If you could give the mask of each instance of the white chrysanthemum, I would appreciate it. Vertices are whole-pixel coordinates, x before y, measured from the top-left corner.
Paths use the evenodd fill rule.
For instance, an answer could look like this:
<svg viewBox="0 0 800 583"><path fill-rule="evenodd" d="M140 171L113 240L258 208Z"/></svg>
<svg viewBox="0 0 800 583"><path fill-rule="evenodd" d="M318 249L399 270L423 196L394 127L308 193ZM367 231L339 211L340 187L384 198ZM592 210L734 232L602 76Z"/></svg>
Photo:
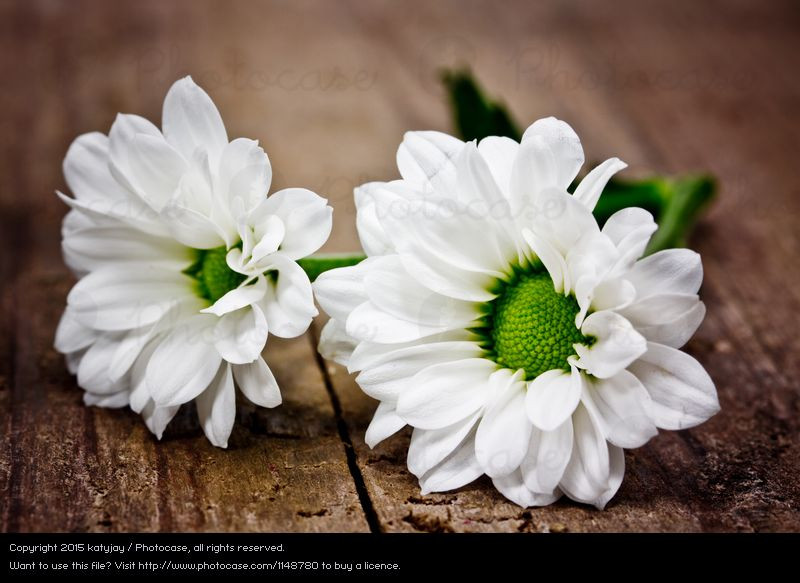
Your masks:
<svg viewBox="0 0 800 583"><path fill-rule="evenodd" d="M567 190L585 160L578 136L566 123L550 118L537 121L525 133L521 143L492 136L475 145L435 132L408 133L396 156L402 180L364 185L355 191L359 234L368 258L358 265L324 273L314 285L319 303L333 317L323 330L320 348L324 355L348 366L365 393L381 401L365 438L371 447L408 424L414 428L408 455L408 467L419 479L423 493L455 489L486 473L504 496L523 506L549 504L563 495L602 508L618 490L624 474L623 448L641 446L662 429L681 429L699 424L719 410L714 384L698 361L678 350L697 329L706 311L697 294L703 276L699 255L687 249L667 250L639 260L656 225L648 212L634 207L615 213L600 230L591 212L609 178L626 165L614 157L588 173L572 196Z"/></svg>
<svg viewBox="0 0 800 583"><path fill-rule="evenodd" d="M280 389L261 355L269 333L284 338L303 334L316 314L309 279L296 261L320 248L331 231L331 209L324 199L305 189L286 189L267 196L271 180L270 161L256 141L240 138L229 142L222 120L209 96L188 77L176 82L167 94L163 109L163 132L142 117L120 114L108 134L90 133L76 138L64 160L64 175L75 199L58 194L71 208L63 222L63 249L66 262L80 279L69 294L66 309L57 331L56 348L67 355L67 362L83 390L85 404L107 407L132 406L158 438L182 404L194 400L203 429L212 444L225 448L235 420L235 384L254 404L271 408L281 403Z"/></svg>

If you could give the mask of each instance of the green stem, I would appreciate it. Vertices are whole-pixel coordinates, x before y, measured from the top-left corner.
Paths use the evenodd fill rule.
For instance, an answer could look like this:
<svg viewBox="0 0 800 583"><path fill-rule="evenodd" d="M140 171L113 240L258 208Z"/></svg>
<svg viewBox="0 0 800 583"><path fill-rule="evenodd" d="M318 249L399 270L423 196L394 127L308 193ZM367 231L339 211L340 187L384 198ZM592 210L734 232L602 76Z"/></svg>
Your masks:
<svg viewBox="0 0 800 583"><path fill-rule="evenodd" d="M356 265L367 257L362 253L320 253L299 260L298 263L305 271L312 282L322 273L336 268Z"/></svg>

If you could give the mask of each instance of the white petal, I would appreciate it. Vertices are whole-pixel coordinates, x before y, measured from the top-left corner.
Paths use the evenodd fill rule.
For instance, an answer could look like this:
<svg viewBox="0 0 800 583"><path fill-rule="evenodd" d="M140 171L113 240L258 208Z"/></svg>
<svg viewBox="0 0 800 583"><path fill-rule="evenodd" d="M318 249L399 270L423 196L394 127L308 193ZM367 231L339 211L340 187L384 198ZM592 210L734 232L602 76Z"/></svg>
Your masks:
<svg viewBox="0 0 800 583"><path fill-rule="evenodd" d="M518 468L528 449L532 427L526 415L525 401L527 384L522 380L522 371L512 374L506 369L493 373L492 378L499 377L503 385L494 401L488 406L482 417L476 433L476 454L485 474L491 477L507 476Z"/></svg>
<svg viewBox="0 0 800 583"><path fill-rule="evenodd" d="M394 403L382 402L378 406L371 422L365 434L365 442L370 448L374 448L382 441L403 428L407 424L396 413Z"/></svg>
<svg viewBox="0 0 800 583"><path fill-rule="evenodd" d="M591 307L594 311L613 310L618 311L630 305L636 296L636 290L633 284L625 279L615 278L613 279L605 280L595 287L592 293Z"/></svg>
<svg viewBox="0 0 800 583"><path fill-rule="evenodd" d="M633 266L634 262L642 256L651 236L657 230L657 225L649 212L643 209L635 207L630 207L616 212L607 220L602 230L603 234L609 237L617 248L620 256L617 269L620 274L627 271Z"/></svg>
<svg viewBox="0 0 800 583"><path fill-rule="evenodd" d="M417 322L429 326L466 327L481 315L476 304L452 298L439 294L420 284L406 272L401 260L397 255L378 257L371 265L364 278L364 289L368 298L375 306L393 316L411 322Z"/></svg>
<svg viewBox="0 0 800 583"><path fill-rule="evenodd" d="M650 296L634 303L620 311L621 315L628 319L647 340L653 342L679 348L689 340L703 321L706 312L704 304L700 301L696 295L682 294L660 294Z"/></svg>
<svg viewBox="0 0 800 583"><path fill-rule="evenodd" d="M374 188L380 183L368 183L356 188L354 192L355 203L357 212L356 217L356 225L360 242L367 256L377 256L389 253L393 250L392 243L383 228L378 213L378 207L370 192Z"/></svg>
<svg viewBox="0 0 800 583"><path fill-rule="evenodd" d="M261 275L251 284L243 285L229 291L221 297L211 306L200 311L206 313L221 316L258 302L263 298L267 290L267 282L265 276Z"/></svg>
<svg viewBox="0 0 800 583"><path fill-rule="evenodd" d="M184 201L172 198L162 209L160 216L167 225L170 233L175 239L187 246L198 249L212 249L226 244L226 238L224 234L210 218L193 209L188 207Z"/></svg>
<svg viewBox="0 0 800 583"><path fill-rule="evenodd" d="M577 175L578 171L584 162L584 155L580 140L572 128L566 123L553 117L539 119L526 129L522 138L523 145L528 141L539 136L547 143L554 155L557 164L558 176L558 185L565 189Z"/></svg>
<svg viewBox="0 0 800 583"><path fill-rule="evenodd" d="M493 483L500 493L513 502L523 507L535 507L546 506L558 500L562 495L560 491L555 491L551 493L542 493L531 490L526 484L523 478L521 470L517 470L506 476L494 478Z"/></svg>
<svg viewBox="0 0 800 583"><path fill-rule="evenodd" d="M649 416L651 401L650 396L636 377L624 369L609 379L599 379L585 383L582 402L592 416L607 440L618 447L629 448L640 447L657 434L657 430Z"/></svg>
<svg viewBox="0 0 800 583"><path fill-rule="evenodd" d="M441 462L461 444L476 424L480 416L480 411L476 411L473 415L446 427L430 430L415 428L413 432L408 450L407 465L410 472L420 478L432 468Z"/></svg>
<svg viewBox="0 0 800 583"><path fill-rule="evenodd" d="M400 173L405 180L419 187L427 193L435 193L455 199L458 197L456 171L453 160L460 151L464 144L459 140L443 133L431 131L407 132L397 152L397 163Z"/></svg>
<svg viewBox="0 0 800 583"><path fill-rule="evenodd" d="M121 379L130 369L133 364L138 357L153 334L154 326L149 326L128 331L122 336L117 344L117 348L108 364L108 375L114 381Z"/></svg>
<svg viewBox="0 0 800 583"><path fill-rule="evenodd" d="M571 417L554 430L544 432L534 427L532 432L527 453L520 467L526 486L534 492L547 493L555 492L571 456L573 444L573 426Z"/></svg>
<svg viewBox="0 0 800 583"><path fill-rule="evenodd" d="M573 366L569 373L562 370L552 370L542 373L529 382L527 393L525 397L525 407L529 421L538 428L544 431L552 431L564 423L574 411L579 402L583 383L582 376L578 370Z"/></svg>
<svg viewBox="0 0 800 583"><path fill-rule="evenodd" d="M504 194L506 198L510 200L510 189L512 168L516 157L517 157L520 146L515 140L506 137L488 136L480 141L478 145L478 150L486 161L491 172L496 182L500 189Z"/></svg>
<svg viewBox="0 0 800 583"><path fill-rule="evenodd" d="M612 176L621 170L627 167L626 163L614 157L605 161L590 171L581 181L574 193L574 197L578 200L591 211L594 209L601 195L603 190Z"/></svg>
<svg viewBox="0 0 800 583"><path fill-rule="evenodd" d="M703 272L700 255L690 249L670 249L658 252L636 262L632 268L625 277L634 284L637 290L637 299L642 299L653 295L674 293L687 294L697 294L703 279Z"/></svg>
<svg viewBox="0 0 800 583"><path fill-rule="evenodd" d="M248 364L258 359L266 344L268 333L267 321L259 305L253 305L231 312L227 313L220 318L214 328L214 345L225 360L233 364Z"/></svg>
<svg viewBox="0 0 800 583"><path fill-rule="evenodd" d="M234 199L241 199L244 210L249 211L266 199L272 176L272 170L268 157L257 141L244 138L237 138L224 146L221 155L216 185L216 190L232 208Z"/></svg>
<svg viewBox="0 0 800 583"><path fill-rule="evenodd" d="M500 277L508 268L509 261L517 256L508 245L510 240L501 223L487 219L485 211L479 208L474 210L463 203L451 199L431 198L423 200L409 201L396 197L392 213L383 219L383 224L395 247L402 253L422 255L421 260L436 265L442 264L465 271ZM408 272L418 276L412 269Z"/></svg>
<svg viewBox="0 0 800 583"><path fill-rule="evenodd" d="M253 363L232 366L233 373L236 383L243 394L254 404L262 407L271 408L281 405L282 397L278 384L270 368L262 358L257 358Z"/></svg>
<svg viewBox="0 0 800 583"><path fill-rule="evenodd" d="M306 256L318 250L327 239L331 231L332 225L332 208L327 204L327 200L306 189L298 188L289 188L274 193L254 211L254 221L259 217L269 215L276 215L282 220L285 228L285 235L280 248L281 252L291 259L295 260Z"/></svg>
<svg viewBox="0 0 800 583"><path fill-rule="evenodd" d="M429 366L457 360L479 357L484 352L476 342L447 342L425 343L388 352L380 358L373 361L356 377L356 381L364 392L375 399L396 401L403 390L410 388L410 378Z"/></svg>
<svg viewBox="0 0 800 583"><path fill-rule="evenodd" d="M149 430L160 440L166 427L178 411L181 406L161 407L156 406L155 402L151 399L142 410L141 414Z"/></svg>
<svg viewBox="0 0 800 583"><path fill-rule="evenodd" d="M164 139L160 134L156 136L144 134L137 134L127 145L127 158L128 172L126 176L131 185L135 187L137 192L143 200L157 212L161 210L177 189L183 175L188 168L182 156L175 151Z"/></svg>
<svg viewBox="0 0 800 583"><path fill-rule="evenodd" d="M496 364L486 359L474 358L433 365L423 370L411 379L409 388L400 395L397 408L398 415L411 425L425 429L436 429L450 425L470 415L485 404L491 393L490 388L489 377L497 368Z"/></svg>
<svg viewBox="0 0 800 583"><path fill-rule="evenodd" d="M98 131L79 136L73 141L68 150L63 163L63 170L66 182L75 198L84 203L105 203L111 205L120 205L125 206L128 202L132 205L136 203L135 198L120 185L108 171L109 153L109 139Z"/></svg>
<svg viewBox="0 0 800 583"><path fill-rule="evenodd" d="M174 406L190 401L207 388L218 371L221 360L220 354L208 338L209 328L217 320L212 316L197 315L173 329L158 345L148 363L145 380L149 391L158 406Z"/></svg>
<svg viewBox="0 0 800 583"><path fill-rule="evenodd" d="M314 301L311 283L305 271L294 261L288 258L280 252L269 256L272 268L277 270L277 282L268 281L266 294L259 304L265 315L269 324L271 334L283 338L293 338L305 333L309 326L313 317L318 314Z"/></svg>
<svg viewBox="0 0 800 583"><path fill-rule="evenodd" d="M129 402L129 391L125 389L118 392L107 395L100 395L86 391L83 395L83 401L86 406L95 406L103 408L121 408L127 406Z"/></svg>
<svg viewBox="0 0 800 583"><path fill-rule="evenodd" d="M356 341L346 333L346 329L344 323L339 320L331 318L324 326L320 334L318 349L323 358L336 362L344 366L348 366L350 358L357 345Z"/></svg>
<svg viewBox="0 0 800 583"><path fill-rule="evenodd" d="M601 510L613 496L621 483L624 472L624 450L608 444L602 432L593 421L586 408L582 405L577 408L573 417L574 431L574 444L571 459L560 482L560 487L568 497L576 501L594 505Z"/></svg>
<svg viewBox="0 0 800 583"><path fill-rule="evenodd" d="M197 413L205 434L211 443L218 447L227 448L228 440L235 421L236 411L236 406L234 384L230 366L223 363L213 380L206 390L199 394L196 399Z"/></svg>
<svg viewBox="0 0 800 583"><path fill-rule="evenodd" d="M367 297L364 290L363 279L369 265L374 259L369 258L357 265L333 269L320 274L313 283L313 290L317 300L324 311L332 317L344 322L352 311L359 305L366 301Z"/></svg>
<svg viewBox="0 0 800 583"><path fill-rule="evenodd" d="M590 211L566 191L551 187L544 189L538 193L534 202L536 211L531 221L526 223L536 234L547 239L564 257L578 241L582 237L588 233L594 233L598 231L597 223Z"/></svg>
<svg viewBox="0 0 800 583"><path fill-rule="evenodd" d="M280 247L286 235L285 226L280 218L274 215L269 215L262 224L257 227L257 231L264 231L253 247L251 252L253 261L259 262L267 256L277 251Z"/></svg>
<svg viewBox="0 0 800 583"><path fill-rule="evenodd" d="M90 347L81 360L77 371L78 383L82 388L93 393L106 396L117 392L122 389L124 385L111 379L108 369L108 365L118 347L120 334L106 333L99 337Z"/></svg>
<svg viewBox="0 0 800 583"><path fill-rule="evenodd" d="M198 147L206 152L215 167L223 149L228 143L226 130L218 110L206 92L194 83L191 77L186 77L175 82L170 89L164 101L162 117L163 132L167 141L187 158L191 159Z"/></svg>
<svg viewBox="0 0 800 583"><path fill-rule="evenodd" d="M67 301L74 316L82 325L101 330L125 330L149 325L160 319L171 307L191 294L191 281L179 272L166 271L147 264L129 264L124 266L107 267L93 272L79 281L69 293Z"/></svg>
<svg viewBox="0 0 800 583"><path fill-rule="evenodd" d="M64 312L60 320L56 331L55 340L55 348L60 352L65 354L83 349L93 343L98 338L98 333L90 328L82 325L76 318L68 306Z"/></svg>
<svg viewBox="0 0 800 583"><path fill-rule="evenodd" d="M555 291L559 293L565 292L569 292L571 288L571 281L567 265L564 256L546 239L539 236L529 229L523 229L523 236L533 252L542 263L547 270L552 279Z"/></svg>
<svg viewBox="0 0 800 583"><path fill-rule="evenodd" d="M587 336L593 337L597 340L590 346L579 344L573 345L579 358L575 364L598 378L609 378L629 365L645 352L647 348L645 338L635 330L631 324L625 318L614 312L608 311L594 313L587 317L581 328L582 333Z"/></svg>
<svg viewBox="0 0 800 583"><path fill-rule="evenodd" d="M67 261L71 264L78 263L83 270L88 271L100 268L110 263L149 263L154 265L168 267L176 271L182 270L190 261L190 255L186 247L171 239L153 236L122 223L109 226L86 227L74 231L64 238L62 247Z"/></svg>
<svg viewBox="0 0 800 583"><path fill-rule="evenodd" d="M445 326L430 326L423 324L411 322L392 316L368 301L360 305L351 312L346 321L346 330L348 335L360 341L365 341L381 343L399 343L415 340L443 332L449 328Z"/></svg>
<svg viewBox="0 0 800 583"><path fill-rule="evenodd" d="M510 178L511 200L511 207L515 217L524 224L529 224L530 219L535 217L541 210L538 205L538 195L543 189L558 186L559 180L557 162L552 151L549 146L541 136L537 136L525 142L520 146L513 164Z"/></svg>
<svg viewBox="0 0 800 583"><path fill-rule="evenodd" d="M473 430L457 448L450 455L420 478L420 488L423 495L433 492L447 491L458 488L475 480L483 473L475 455L475 435Z"/></svg>
<svg viewBox="0 0 800 583"><path fill-rule="evenodd" d="M719 411L719 403L714 383L700 363L689 355L674 348L654 343L648 343L646 353L628 368L641 382L651 396L650 415L657 427L676 430L693 427L705 421Z"/></svg>
<svg viewBox="0 0 800 583"><path fill-rule="evenodd" d="M137 413L141 413L149 403L154 403L151 397L145 381L147 365L155 349L160 342L160 338L156 338L148 343L141 352L133 364L130 371L130 406L133 411ZM178 406L173 408L177 410Z"/></svg>

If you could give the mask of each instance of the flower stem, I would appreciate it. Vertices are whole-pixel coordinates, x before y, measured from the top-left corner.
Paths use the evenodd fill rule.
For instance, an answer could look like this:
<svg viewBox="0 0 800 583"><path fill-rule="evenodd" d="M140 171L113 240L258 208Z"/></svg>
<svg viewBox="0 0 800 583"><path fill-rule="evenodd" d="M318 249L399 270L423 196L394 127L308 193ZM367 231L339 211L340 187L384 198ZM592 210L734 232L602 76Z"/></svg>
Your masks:
<svg viewBox="0 0 800 583"><path fill-rule="evenodd" d="M305 258L298 260L298 264L304 269L312 282L322 273L336 268L356 265L366 258L362 251L357 253L326 253L315 254Z"/></svg>

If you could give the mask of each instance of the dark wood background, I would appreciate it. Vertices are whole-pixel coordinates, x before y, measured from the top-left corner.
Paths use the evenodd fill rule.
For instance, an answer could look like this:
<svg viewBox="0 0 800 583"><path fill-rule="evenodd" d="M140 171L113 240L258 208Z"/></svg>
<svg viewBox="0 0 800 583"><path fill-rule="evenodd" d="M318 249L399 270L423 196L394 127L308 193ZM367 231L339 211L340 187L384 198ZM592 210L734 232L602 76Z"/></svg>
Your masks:
<svg viewBox="0 0 800 583"><path fill-rule="evenodd" d="M796 2L626 2L358 1L4 1L0 2L0 286L0 448L0 525L7 531L619 531L771 531L800 529L800 361L798 252L800 89L800 11ZM375 405L340 367L326 365L315 357L316 329L293 342L268 341L267 354L282 387L286 403L276 410L242 409L227 452L210 446L190 413L178 417L159 444L131 411L84 408L80 391L52 347L54 329L72 281L61 261L59 226L65 210L53 191L64 186L60 165L70 141L81 132L109 129L117 111L140 113L158 122L164 93L175 79L189 73L210 92L225 118L230 135L261 139L276 171L276 186L307 186L332 200L336 224L327 251L357 249L351 188L364 181L397 177L393 155L405 129L452 129L436 70L465 62L525 122L550 114L566 119L578 130L590 160L616 155L630 163L630 175L708 170L720 178L720 198L694 235L693 246L703 254L708 318L687 349L705 365L718 386L722 410L713 420L694 430L663 433L642 448L627 453L627 476L618 494L603 513L565 500L544 509L521 509L505 501L484 479L452 493L420 497L415 479L405 470L406 433L369 451L362 438Z"/></svg>

